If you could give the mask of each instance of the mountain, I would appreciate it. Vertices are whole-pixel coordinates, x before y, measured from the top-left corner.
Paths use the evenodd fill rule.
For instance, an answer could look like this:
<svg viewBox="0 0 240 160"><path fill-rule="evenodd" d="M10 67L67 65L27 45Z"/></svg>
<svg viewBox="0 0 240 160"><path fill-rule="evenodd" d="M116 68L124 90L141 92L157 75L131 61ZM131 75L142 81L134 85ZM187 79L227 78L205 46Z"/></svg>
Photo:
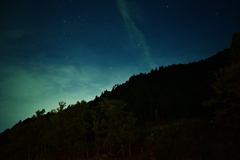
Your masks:
<svg viewBox="0 0 240 160"><path fill-rule="evenodd" d="M171 120L183 118L212 118L215 109L205 107L201 104L212 97L214 93L213 92L212 85L215 80L213 72L217 71L220 68L230 65L229 57L230 49L226 49L213 56L201 61L187 64L175 64L165 67L162 66L151 70L151 72L146 74L142 73L130 77L129 80L122 84L113 86L112 91L104 91L101 96L90 102L88 102L94 106L103 98L124 100L128 105L126 110L134 112L138 119L139 126L144 124L144 123L156 120Z"/></svg>
<svg viewBox="0 0 240 160"><path fill-rule="evenodd" d="M210 157L217 159L220 152L223 153L230 147L231 149L230 155L236 157L240 156L232 150L239 147L231 142L240 141L239 135L231 131L240 131L239 127L216 123L209 123L214 116L214 112L218 109L219 105L204 106L203 103L216 96L216 90L212 85L217 82L222 86L221 78L215 74L222 68L221 72L232 67L231 58L233 50L226 49L204 60L187 64L174 64L169 66L153 69L148 73L141 73L130 77L129 80L122 84L116 84L111 91L104 91L100 96L89 102L81 101L64 109L66 102L59 102L60 107L45 114L45 110L37 111L34 116L16 124L16 125L0 134L0 157L3 159L74 159L78 158L85 159L100 157L100 159L113 159L113 156L120 157L126 156L126 150L129 154L129 160L134 153L136 159L150 159L154 157L158 159L173 159L177 157L186 157L188 153L191 158L198 156L201 159L207 159L202 156L205 152L211 153ZM230 109L228 108L223 114L238 110L238 108ZM229 145L227 148L222 148L214 147L220 144L223 146ZM195 146L195 150L190 153L191 146ZM227 137L231 137L226 142L221 140ZM238 116L240 111L235 114L229 114ZM227 154L222 157L229 157ZM177 156L171 154L175 152ZM222 90L230 89L229 87Z"/></svg>
<svg viewBox="0 0 240 160"><path fill-rule="evenodd" d="M104 98L121 100L127 103L127 110L133 112L137 117L139 126L143 125L144 123L159 120L169 120L183 118L212 118L215 108L207 108L201 105L203 102L211 98L213 94L212 84L215 80L213 73L219 69L230 65L229 57L230 49L226 49L204 60L200 60L199 62L194 62L187 64L175 64L164 67L164 66L153 69L148 73L141 73L138 75L134 75L129 78L129 80L122 84L116 84L111 91L104 91L99 98L97 97L88 103L93 107L95 106ZM33 119L29 118L21 122L17 123L13 128L21 124L30 123ZM8 129L0 135L1 142L5 142L5 136L9 129Z"/></svg>

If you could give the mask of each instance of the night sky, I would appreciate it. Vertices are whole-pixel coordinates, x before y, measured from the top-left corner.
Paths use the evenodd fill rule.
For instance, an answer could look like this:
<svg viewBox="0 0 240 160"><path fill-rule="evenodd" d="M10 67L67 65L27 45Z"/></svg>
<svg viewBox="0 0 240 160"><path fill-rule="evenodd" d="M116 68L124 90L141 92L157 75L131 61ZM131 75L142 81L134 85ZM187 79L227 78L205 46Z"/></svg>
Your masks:
<svg viewBox="0 0 240 160"><path fill-rule="evenodd" d="M238 0L129 0L13 0L1 0L0 5L0 52L1 56L0 63L0 133L18 122L34 115L37 110L45 109L47 112L57 108L60 101L64 101L68 104L74 104L78 101L84 100L89 101L100 95L105 90L111 90L114 85L123 83L129 79L133 74L148 73L152 68L196 61L212 56L218 52L230 47L232 35L240 30L240 5Z"/></svg>

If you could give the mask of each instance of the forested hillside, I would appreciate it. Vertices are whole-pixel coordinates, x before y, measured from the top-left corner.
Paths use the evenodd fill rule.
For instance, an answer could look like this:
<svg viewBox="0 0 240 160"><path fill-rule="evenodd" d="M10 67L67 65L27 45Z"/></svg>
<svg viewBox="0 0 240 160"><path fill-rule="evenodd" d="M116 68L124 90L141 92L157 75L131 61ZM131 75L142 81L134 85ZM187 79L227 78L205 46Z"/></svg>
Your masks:
<svg viewBox="0 0 240 160"><path fill-rule="evenodd" d="M114 86L111 92L105 91L99 98L120 99L127 102L129 111L134 112L138 119L140 125L150 121L161 120L172 120L182 118L212 118L213 109L203 107L201 103L207 100L213 96L212 84L215 80L213 72L218 70L219 68L230 65L229 58L230 49L227 49L207 59L187 64L175 64L165 67L162 66L158 68L152 69L150 73L145 74L141 73L133 76L124 84ZM98 103L96 102L89 102L94 104ZM98 99L94 100L98 101Z"/></svg>
<svg viewBox="0 0 240 160"><path fill-rule="evenodd" d="M61 160L70 159L219 159L237 159L240 155L239 151L240 147L240 123L239 119L240 115L240 111L239 107L240 101L240 33L233 34L231 48L220 52L213 56L207 59L187 64L175 64L170 66L153 69L148 73L142 73L133 76L123 84L116 84L111 91L104 91L100 97L96 97L93 101L87 102L83 100L67 107L65 102L59 102L59 108L54 109L50 112L45 114L45 110L37 111L36 114L2 133L0 137L1 142L0 147L0 159L11 159L46 160L57 159Z"/></svg>

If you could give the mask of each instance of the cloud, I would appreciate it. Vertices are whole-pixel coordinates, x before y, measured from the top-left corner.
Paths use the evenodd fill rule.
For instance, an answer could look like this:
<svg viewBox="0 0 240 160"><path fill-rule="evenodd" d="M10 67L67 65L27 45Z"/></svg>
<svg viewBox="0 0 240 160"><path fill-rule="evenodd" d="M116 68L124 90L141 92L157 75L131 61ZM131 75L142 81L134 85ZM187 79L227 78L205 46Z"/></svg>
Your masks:
<svg viewBox="0 0 240 160"><path fill-rule="evenodd" d="M23 120L34 115L37 110L45 109L47 112L57 108L60 101L64 101L68 104L74 104L78 101L84 100L89 101L94 99L96 95L100 95L105 90L111 90L114 84L119 84L124 82L134 73L139 73L137 69L130 66L123 66L120 68L108 68L94 65L86 64L80 61L78 65L74 65L57 62L51 62L42 56L41 59L35 59L34 61L21 63L11 64L2 63L0 73L0 99L1 103L0 114L0 126L5 127L5 126L10 127L17 123L19 120ZM1 129L7 129L5 128L0 128Z"/></svg>
<svg viewBox="0 0 240 160"><path fill-rule="evenodd" d="M58 102L63 100L71 104L75 104L79 100L84 99L89 100L95 98L88 94L87 81L89 80L85 78L72 66L56 65L47 65L39 64L37 65L30 65L29 69L21 66L9 66L1 67L5 70L1 70L0 74L1 78L0 91L1 89L1 95L0 99L2 104L0 111L1 116L0 121L8 121L12 125L19 121L32 116L37 110L44 109L48 111L58 107ZM11 121L15 120L14 123Z"/></svg>
<svg viewBox="0 0 240 160"><path fill-rule="evenodd" d="M134 46L138 46L142 51L147 61L151 68L153 68L156 66L154 61L151 56L150 50L147 44L144 36L140 30L136 25L133 19L134 19L134 18L130 12L129 7L126 2L125 0L118 0L117 3L119 10L125 23L128 30L130 36L132 40L132 42ZM138 14L138 16L134 16L136 17L136 19L141 19Z"/></svg>

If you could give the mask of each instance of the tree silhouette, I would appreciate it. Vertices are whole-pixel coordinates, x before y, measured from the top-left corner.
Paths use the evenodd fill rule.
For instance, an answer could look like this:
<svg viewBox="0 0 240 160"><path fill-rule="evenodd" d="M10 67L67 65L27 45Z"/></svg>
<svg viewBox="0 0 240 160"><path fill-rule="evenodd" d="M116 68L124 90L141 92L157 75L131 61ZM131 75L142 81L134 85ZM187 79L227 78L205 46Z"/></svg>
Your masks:
<svg viewBox="0 0 240 160"><path fill-rule="evenodd" d="M222 121L222 120L227 121L239 121L240 111L240 58L240 33L236 33L233 35L230 54L231 65L220 69L214 73L216 80L213 84L213 88L216 94L216 96L208 101L207 102L206 104L210 105L215 105L219 106L219 110L216 111L216 113L215 120Z"/></svg>
<svg viewBox="0 0 240 160"><path fill-rule="evenodd" d="M127 146L129 149L129 153L131 156L131 151L130 149L131 143L134 139L134 135L136 131L135 123L137 119L133 116L133 113L124 111L124 107L126 106L126 103L122 101L116 100L103 99L103 101L99 103L98 107L101 111L103 115L103 117L100 124L101 128L101 133L106 136L105 137L104 141L105 145L108 145L110 150L109 150L111 155L114 148L112 148L118 144L120 144L120 152L121 150L124 157L125 153L125 147Z"/></svg>
<svg viewBox="0 0 240 160"><path fill-rule="evenodd" d="M85 152L86 154L87 159L89 156L90 142L87 141L87 138L90 130L91 124L90 125L89 105L85 102L87 101L83 101L79 102L79 100L74 106L71 111L72 123L71 125L73 129L77 131L74 135L76 138L74 146L76 146L75 150L78 149L82 152L82 156L83 156Z"/></svg>
<svg viewBox="0 0 240 160"><path fill-rule="evenodd" d="M101 138L100 137L101 131L99 129L100 124L100 120L102 116L102 114L99 109L98 111L97 108L93 109L93 107L90 111L91 118L92 130L94 132L94 136L96 151L96 155L99 156L99 147L101 142Z"/></svg>

